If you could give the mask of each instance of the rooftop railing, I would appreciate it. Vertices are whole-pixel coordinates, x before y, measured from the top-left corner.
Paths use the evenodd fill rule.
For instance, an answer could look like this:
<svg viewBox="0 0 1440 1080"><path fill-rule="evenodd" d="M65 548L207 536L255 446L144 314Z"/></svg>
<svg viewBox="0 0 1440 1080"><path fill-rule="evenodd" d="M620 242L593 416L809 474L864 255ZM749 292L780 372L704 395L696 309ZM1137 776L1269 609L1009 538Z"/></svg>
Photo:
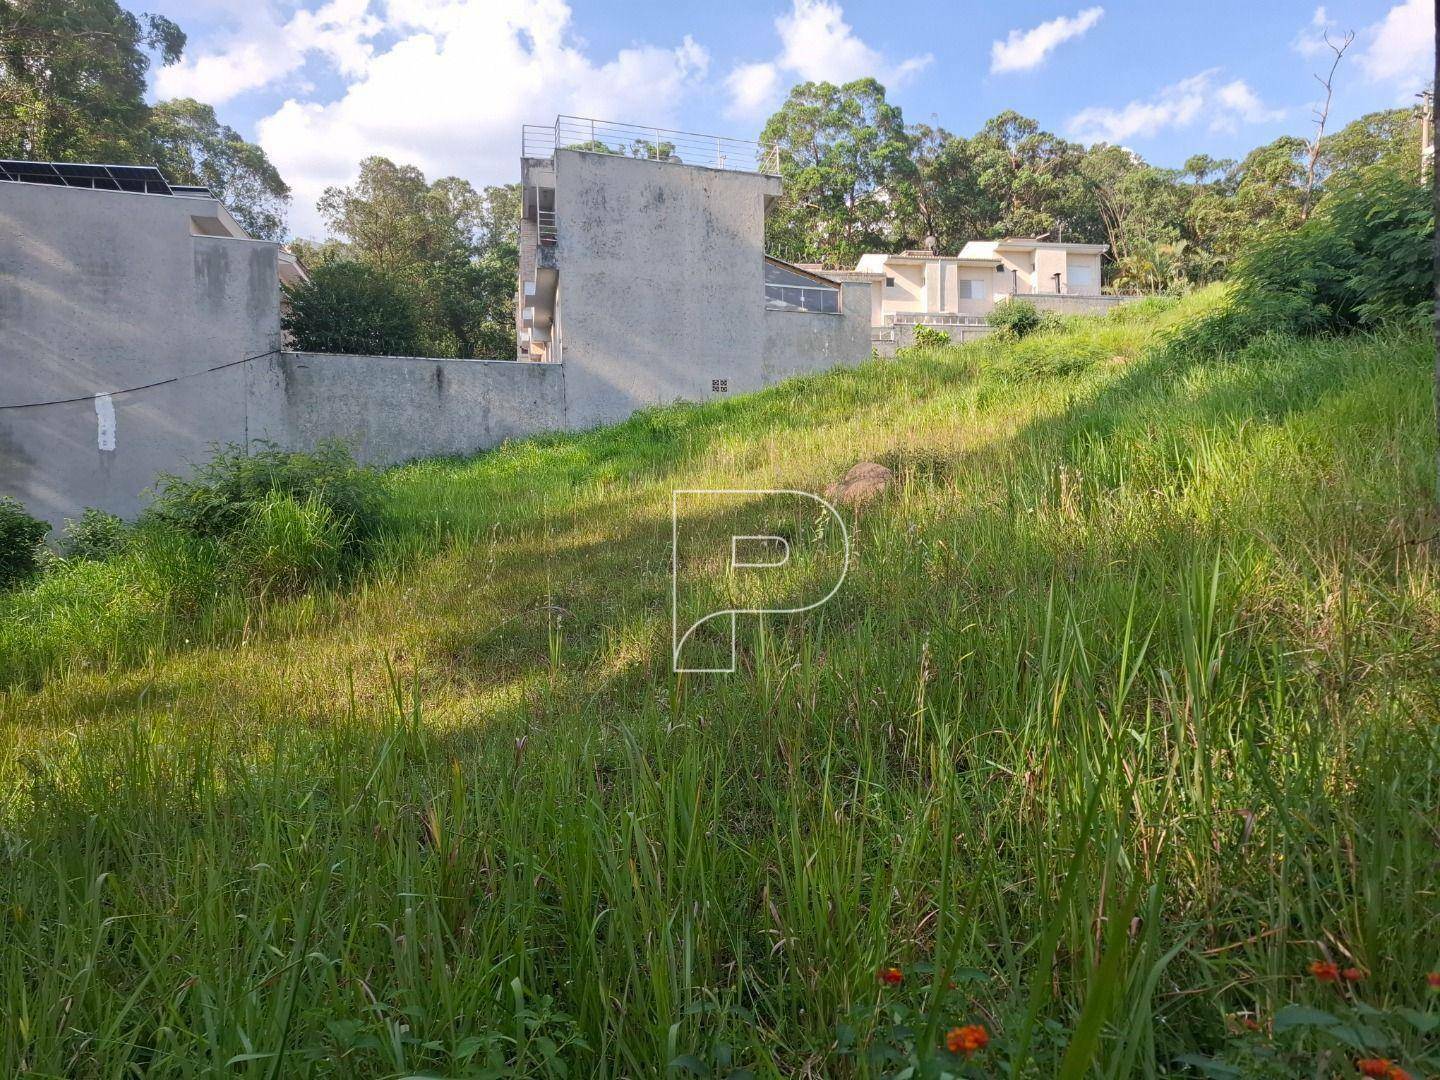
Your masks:
<svg viewBox="0 0 1440 1080"><path fill-rule="evenodd" d="M748 140L564 115L560 115L553 126L524 125L522 129L522 156L529 158L550 158L556 149L571 149L720 169L779 174L779 149Z"/></svg>

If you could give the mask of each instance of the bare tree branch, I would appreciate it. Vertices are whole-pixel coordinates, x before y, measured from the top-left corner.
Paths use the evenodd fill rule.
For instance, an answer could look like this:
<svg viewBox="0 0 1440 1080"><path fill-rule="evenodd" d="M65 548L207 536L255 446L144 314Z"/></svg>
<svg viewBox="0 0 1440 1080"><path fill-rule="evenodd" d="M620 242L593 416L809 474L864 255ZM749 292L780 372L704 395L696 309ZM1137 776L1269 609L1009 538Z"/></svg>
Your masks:
<svg viewBox="0 0 1440 1080"><path fill-rule="evenodd" d="M1325 90L1324 101L1314 111L1317 128L1315 137L1309 148L1304 199L1302 203L1302 218L1307 218L1312 208L1316 169L1332 99L1335 73L1344 54L1354 40L1356 33L1352 30L1347 31L1340 45L1330 40L1328 29L1323 36L1324 43L1334 54L1334 59L1327 75L1322 78L1318 73L1314 76Z"/></svg>

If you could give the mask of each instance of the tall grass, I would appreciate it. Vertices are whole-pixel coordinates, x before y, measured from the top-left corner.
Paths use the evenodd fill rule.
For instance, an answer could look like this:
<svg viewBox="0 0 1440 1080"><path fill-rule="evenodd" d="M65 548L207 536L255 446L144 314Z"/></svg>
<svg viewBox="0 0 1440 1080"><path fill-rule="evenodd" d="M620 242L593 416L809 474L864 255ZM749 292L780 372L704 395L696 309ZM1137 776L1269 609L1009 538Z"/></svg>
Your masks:
<svg viewBox="0 0 1440 1080"><path fill-rule="evenodd" d="M1435 811L1440 802L1440 595L1432 559L1429 345L1418 331L1302 341L1275 337L1200 363L1146 348L1170 324L1215 301L1206 296L1000 345L984 343L802 380L719 405L658 410L604 431L515 444L467 461L423 462L391 473L381 556L349 586L247 606L244 643L179 642L6 697L0 769L0 1068L8 1074L107 1076L896 1075L956 1023L984 1023L993 1042L966 1067L975 1075L1172 1076L1179 1056L1223 1051L1235 1013L1268 1023L1283 1004L1335 998L1303 972L1322 956L1363 967L1367 1002L1426 1010L1423 973L1440 966ZM820 487L865 457L896 468L897 488L851 519L856 563L836 600L804 618L743 621L739 671L727 677L669 675L669 491L682 487ZM1277 1035L1284 1069L1348 1070L1301 1035ZM1413 1029L1386 1056L1417 1061L1427 1036ZM899 988L876 982L889 963L906 973Z"/></svg>

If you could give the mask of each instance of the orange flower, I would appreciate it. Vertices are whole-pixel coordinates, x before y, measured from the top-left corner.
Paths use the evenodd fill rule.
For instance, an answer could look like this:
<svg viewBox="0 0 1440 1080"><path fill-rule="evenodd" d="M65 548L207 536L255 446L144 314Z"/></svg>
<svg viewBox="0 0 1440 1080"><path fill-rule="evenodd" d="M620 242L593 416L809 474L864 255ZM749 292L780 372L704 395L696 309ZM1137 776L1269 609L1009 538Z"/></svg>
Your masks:
<svg viewBox="0 0 1440 1080"><path fill-rule="evenodd" d="M1352 982L1361 981L1366 978L1366 974L1362 969L1352 966L1343 970L1342 975L1345 980Z"/></svg>
<svg viewBox="0 0 1440 1080"><path fill-rule="evenodd" d="M987 1047L989 1040L988 1032L983 1025L973 1024L960 1027L953 1028L946 1034L946 1047L952 1053L963 1053L968 1056Z"/></svg>
<svg viewBox="0 0 1440 1080"><path fill-rule="evenodd" d="M1356 1068L1362 1076L1385 1079L1392 1069L1392 1064L1388 1059L1380 1058L1363 1058L1356 1061Z"/></svg>
<svg viewBox="0 0 1440 1080"><path fill-rule="evenodd" d="M900 968L892 965L890 966L882 967L878 973L878 977L881 983L888 986L897 986L901 984L904 976Z"/></svg>
<svg viewBox="0 0 1440 1080"><path fill-rule="evenodd" d="M1428 985L1431 990L1440 991L1440 971L1426 973L1426 980Z"/></svg>
<svg viewBox="0 0 1440 1080"><path fill-rule="evenodd" d="M1315 961L1310 964L1308 970L1319 982L1333 983L1338 981L1340 974L1336 964L1326 961Z"/></svg>
<svg viewBox="0 0 1440 1080"><path fill-rule="evenodd" d="M1405 1070L1397 1065L1392 1065L1386 1076L1386 1080L1412 1080L1411 1075Z"/></svg>

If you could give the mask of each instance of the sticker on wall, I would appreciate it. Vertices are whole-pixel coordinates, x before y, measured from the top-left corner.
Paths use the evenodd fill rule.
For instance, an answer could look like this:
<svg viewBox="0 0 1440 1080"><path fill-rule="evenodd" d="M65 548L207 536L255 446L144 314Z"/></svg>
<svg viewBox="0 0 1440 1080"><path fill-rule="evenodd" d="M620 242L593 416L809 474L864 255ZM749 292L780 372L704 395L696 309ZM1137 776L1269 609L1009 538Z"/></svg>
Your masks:
<svg viewBox="0 0 1440 1080"><path fill-rule="evenodd" d="M95 394L95 408L97 419L97 443L99 451L114 451L116 447L116 422L112 396L107 393Z"/></svg>

